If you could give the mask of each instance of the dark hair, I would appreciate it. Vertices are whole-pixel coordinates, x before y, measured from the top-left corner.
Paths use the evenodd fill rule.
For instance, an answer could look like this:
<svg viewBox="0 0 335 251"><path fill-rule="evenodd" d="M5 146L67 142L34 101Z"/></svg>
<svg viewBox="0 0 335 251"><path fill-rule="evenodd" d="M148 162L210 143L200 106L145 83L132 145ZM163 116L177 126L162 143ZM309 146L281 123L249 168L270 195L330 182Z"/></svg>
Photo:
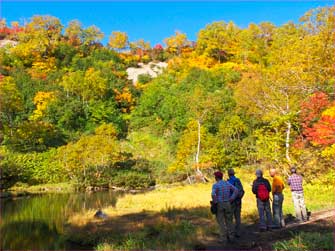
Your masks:
<svg viewBox="0 0 335 251"><path fill-rule="evenodd" d="M228 175L231 176L235 174L234 169L230 168L229 170L228 168Z"/></svg>
<svg viewBox="0 0 335 251"><path fill-rule="evenodd" d="M214 172L214 174L215 178L222 179L223 177L223 173L219 171L218 171Z"/></svg>
<svg viewBox="0 0 335 251"><path fill-rule="evenodd" d="M295 173L296 173L296 167L294 166L292 166L290 170L292 174Z"/></svg>

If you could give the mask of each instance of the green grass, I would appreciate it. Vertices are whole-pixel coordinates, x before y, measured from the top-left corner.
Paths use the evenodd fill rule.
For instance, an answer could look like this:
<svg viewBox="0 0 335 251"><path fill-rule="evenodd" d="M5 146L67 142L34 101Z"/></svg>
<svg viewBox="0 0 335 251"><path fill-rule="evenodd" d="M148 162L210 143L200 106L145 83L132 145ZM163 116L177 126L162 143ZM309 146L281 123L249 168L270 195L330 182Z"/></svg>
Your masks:
<svg viewBox="0 0 335 251"><path fill-rule="evenodd" d="M334 237L332 232L326 233L316 233L303 232L296 234L291 234L293 235L291 239L283 241L279 241L273 244L273 246L274 250L279 251L300 251L319 250L317 251L326 250L334 250Z"/></svg>

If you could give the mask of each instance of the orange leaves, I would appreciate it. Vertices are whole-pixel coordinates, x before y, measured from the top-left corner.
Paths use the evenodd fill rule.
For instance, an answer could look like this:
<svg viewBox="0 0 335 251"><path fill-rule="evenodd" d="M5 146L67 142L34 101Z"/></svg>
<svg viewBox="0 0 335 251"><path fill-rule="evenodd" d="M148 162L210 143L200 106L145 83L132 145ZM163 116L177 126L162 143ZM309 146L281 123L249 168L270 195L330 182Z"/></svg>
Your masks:
<svg viewBox="0 0 335 251"><path fill-rule="evenodd" d="M116 93L115 99L118 104L121 108L121 111L125 113L129 112L134 109L135 104L135 100L132 95L128 87L124 87L122 90L122 92L120 92L116 89L114 89L115 95Z"/></svg>
<svg viewBox="0 0 335 251"><path fill-rule="evenodd" d="M319 145L328 145L335 144L335 101L332 106L327 109L322 113L321 118L318 122L315 123L309 132L309 138L314 144Z"/></svg>

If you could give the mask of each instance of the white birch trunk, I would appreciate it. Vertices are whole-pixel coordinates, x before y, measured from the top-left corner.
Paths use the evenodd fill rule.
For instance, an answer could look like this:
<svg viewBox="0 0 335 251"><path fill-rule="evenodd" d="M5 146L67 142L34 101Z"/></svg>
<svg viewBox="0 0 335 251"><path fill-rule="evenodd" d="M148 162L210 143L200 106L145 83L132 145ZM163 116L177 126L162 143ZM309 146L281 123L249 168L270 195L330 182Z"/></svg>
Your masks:
<svg viewBox="0 0 335 251"><path fill-rule="evenodd" d="M201 136L201 125L200 120L197 120L198 126L198 136L197 151L195 159L196 163L197 172L200 172L199 167L199 158L200 152Z"/></svg>
<svg viewBox="0 0 335 251"><path fill-rule="evenodd" d="M286 158L289 164L290 162L291 164L290 153L289 155L290 141L290 136L291 126L291 122L289 121L287 122L286 123L287 127L286 132L286 140L285 144L286 148Z"/></svg>

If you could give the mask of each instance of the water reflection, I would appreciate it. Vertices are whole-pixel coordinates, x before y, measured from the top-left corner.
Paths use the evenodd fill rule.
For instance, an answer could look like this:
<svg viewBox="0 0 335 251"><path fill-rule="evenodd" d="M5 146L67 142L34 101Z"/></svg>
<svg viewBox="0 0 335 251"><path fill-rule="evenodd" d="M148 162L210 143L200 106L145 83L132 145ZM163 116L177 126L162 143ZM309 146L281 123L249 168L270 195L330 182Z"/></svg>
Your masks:
<svg viewBox="0 0 335 251"><path fill-rule="evenodd" d="M118 197L123 194L110 191L104 192L87 193L57 194L50 194L14 199L6 199L0 200L1 206L1 250L65 250L72 249L64 241L64 225L71 214L90 209L96 209L110 205L115 206Z"/></svg>

